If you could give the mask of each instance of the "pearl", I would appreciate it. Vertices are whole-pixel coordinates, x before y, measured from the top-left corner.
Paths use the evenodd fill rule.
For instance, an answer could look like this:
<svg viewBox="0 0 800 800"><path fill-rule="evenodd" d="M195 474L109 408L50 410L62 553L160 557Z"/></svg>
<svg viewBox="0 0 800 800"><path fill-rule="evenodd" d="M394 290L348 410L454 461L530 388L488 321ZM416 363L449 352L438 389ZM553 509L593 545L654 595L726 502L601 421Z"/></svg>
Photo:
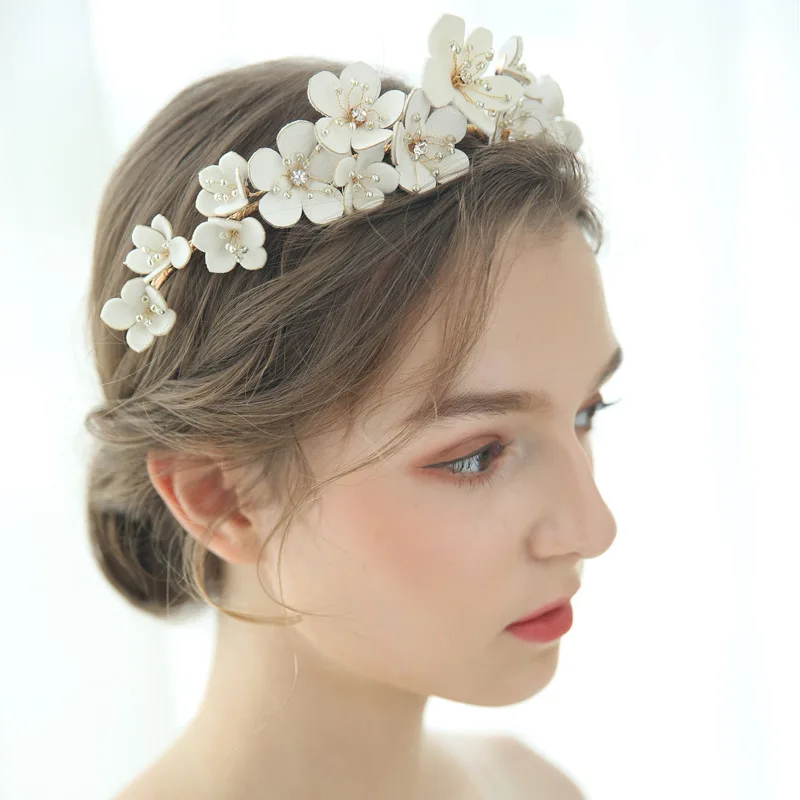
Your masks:
<svg viewBox="0 0 800 800"><path fill-rule="evenodd" d="M365 196L368 198L370 198L373 196L373 192L371 191L367 191Z"/></svg>

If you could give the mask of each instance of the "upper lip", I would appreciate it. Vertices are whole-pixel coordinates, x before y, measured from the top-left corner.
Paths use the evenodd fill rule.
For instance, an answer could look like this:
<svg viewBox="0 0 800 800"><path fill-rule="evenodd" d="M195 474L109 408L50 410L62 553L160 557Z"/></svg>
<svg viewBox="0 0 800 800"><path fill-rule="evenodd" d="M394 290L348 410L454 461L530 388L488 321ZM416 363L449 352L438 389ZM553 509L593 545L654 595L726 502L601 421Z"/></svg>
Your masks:
<svg viewBox="0 0 800 800"><path fill-rule="evenodd" d="M515 625L521 623L526 622L549 612L567 603L578 590L557 600L520 619L510 624Z"/></svg>

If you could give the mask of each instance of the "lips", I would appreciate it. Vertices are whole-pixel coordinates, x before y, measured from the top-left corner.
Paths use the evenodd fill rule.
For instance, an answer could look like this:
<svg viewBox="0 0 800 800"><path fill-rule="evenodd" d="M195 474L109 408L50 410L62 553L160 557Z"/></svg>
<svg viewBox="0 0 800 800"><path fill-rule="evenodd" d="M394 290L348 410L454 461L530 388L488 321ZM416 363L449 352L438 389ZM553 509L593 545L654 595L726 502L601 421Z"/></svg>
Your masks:
<svg viewBox="0 0 800 800"><path fill-rule="evenodd" d="M568 602L576 592L574 592L570 595L567 595L541 608L533 613L510 624L515 625L529 621L548 613L562 606Z"/></svg>

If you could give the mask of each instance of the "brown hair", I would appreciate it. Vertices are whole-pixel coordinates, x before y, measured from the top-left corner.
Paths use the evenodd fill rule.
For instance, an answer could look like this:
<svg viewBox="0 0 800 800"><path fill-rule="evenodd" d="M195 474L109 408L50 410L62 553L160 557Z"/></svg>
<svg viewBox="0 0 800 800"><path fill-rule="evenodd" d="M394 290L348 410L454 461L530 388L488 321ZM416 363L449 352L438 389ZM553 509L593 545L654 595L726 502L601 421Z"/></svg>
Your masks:
<svg viewBox="0 0 800 800"><path fill-rule="evenodd" d="M327 484L399 450L419 433L413 423L367 460L322 482L314 480L301 446L307 436L352 429L358 415L380 392L431 314L442 307L446 322L440 355L409 389L421 388L436 404L456 382L486 323L497 274L498 247L521 225L543 238L560 236L567 222L576 222L593 241L597 253L602 245L602 223L588 196L588 174L580 156L549 137L492 144L472 126L457 146L471 159L468 173L424 193L410 194L399 188L375 209L349 214L325 226L302 219L290 229L267 229L268 263L258 271L237 268L226 274L209 273L198 250L161 290L178 319L172 330L141 354L129 349L122 335L100 321L100 309L133 276L122 260L131 249L131 230L161 212L186 239L204 218L195 208L198 172L232 149L247 159L258 147L273 146L280 127L295 119L317 119L306 95L309 77L324 69L338 75L347 64L315 58L287 58L242 67L203 78L181 91L151 120L121 158L105 188L98 219L88 310L95 360L106 402L87 413L86 427L97 440L90 464L87 491L89 531L95 556L108 581L134 605L160 617L190 601L204 601L239 619L286 624L287 618L262 618L222 608L211 598L224 586L224 562L184 531L155 490L145 467L148 452L218 458L227 464L258 467L259 486L281 502L284 537L299 508ZM404 80L383 74L381 90L414 88Z"/></svg>

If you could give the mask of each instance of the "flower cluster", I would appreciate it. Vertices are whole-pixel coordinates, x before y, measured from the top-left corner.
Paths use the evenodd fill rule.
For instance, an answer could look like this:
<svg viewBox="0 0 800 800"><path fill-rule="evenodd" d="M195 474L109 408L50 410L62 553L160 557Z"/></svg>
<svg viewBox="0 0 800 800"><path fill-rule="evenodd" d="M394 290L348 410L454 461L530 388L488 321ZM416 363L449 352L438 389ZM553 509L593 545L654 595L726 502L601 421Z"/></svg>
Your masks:
<svg viewBox="0 0 800 800"><path fill-rule="evenodd" d="M198 173L200 189L194 206L207 219L195 228L191 241L174 236L169 221L158 213L149 226L136 225L131 236L135 246L123 263L141 276L125 282L119 297L107 300L99 316L111 328L125 331L128 346L140 353L173 328L177 316L157 289L173 271L185 267L195 249L203 252L209 272L230 272L238 263L243 269L258 270L267 262L266 229L252 213L256 207L263 221L276 228L293 227L304 215L311 223L325 225L347 214L374 208L399 187L410 193L426 192L469 171L469 157L456 147L470 125L491 143L549 134L577 151L582 141L579 128L563 118L563 95L550 76L535 78L521 62L522 39L513 35L499 51L495 67L491 31L478 27L465 38L465 20L445 13L431 30L420 86L408 93L394 89L381 93L381 79L375 69L362 61L347 65L338 77L326 70L310 77L307 90L310 105L323 116L315 120L293 120L279 129L274 147L261 147L247 159L232 151Z"/></svg>

